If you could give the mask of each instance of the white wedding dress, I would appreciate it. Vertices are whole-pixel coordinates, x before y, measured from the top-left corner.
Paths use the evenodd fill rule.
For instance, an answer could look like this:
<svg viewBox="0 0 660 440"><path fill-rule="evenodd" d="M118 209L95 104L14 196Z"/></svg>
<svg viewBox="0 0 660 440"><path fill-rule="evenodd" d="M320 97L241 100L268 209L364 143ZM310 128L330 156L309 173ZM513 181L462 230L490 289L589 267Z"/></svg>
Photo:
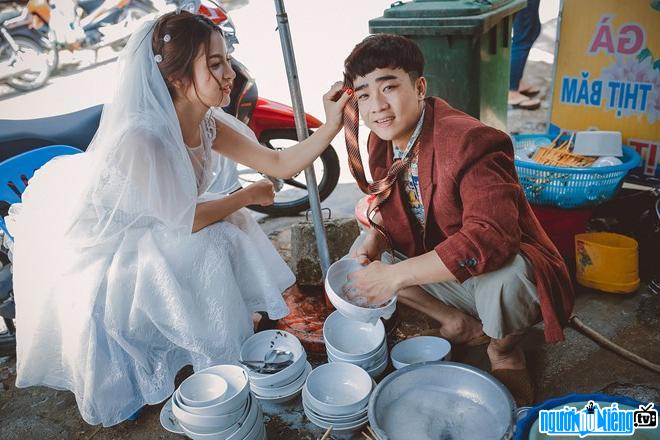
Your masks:
<svg viewBox="0 0 660 440"><path fill-rule="evenodd" d="M143 405L161 402L173 392L175 374L188 363L196 370L215 364L236 363L242 342L252 334L252 312L266 311L271 319L279 319L289 313L281 293L295 282L294 276L245 208L196 233L191 232L196 202L215 198L236 187L235 164L211 151L217 117L225 122L216 135L241 124L218 110L209 111L201 126L202 144L197 152L184 146L173 105L152 56L150 22L133 35L121 57L120 87L111 106L106 106L98 132L86 153L54 159L34 174L20 204L13 205L6 221L15 240L13 247L14 288L17 316L17 387L40 385L73 391L85 422L110 426L125 420Z"/></svg>

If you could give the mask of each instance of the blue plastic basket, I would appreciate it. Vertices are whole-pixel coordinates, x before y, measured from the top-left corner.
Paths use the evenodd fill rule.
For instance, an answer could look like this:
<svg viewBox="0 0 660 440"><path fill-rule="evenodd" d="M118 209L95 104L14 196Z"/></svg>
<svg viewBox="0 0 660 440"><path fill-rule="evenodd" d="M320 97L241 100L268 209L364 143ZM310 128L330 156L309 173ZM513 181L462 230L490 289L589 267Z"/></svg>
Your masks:
<svg viewBox="0 0 660 440"><path fill-rule="evenodd" d="M547 205L565 208L573 208L590 205L596 205L613 198L616 193L621 186L627 173L638 165L640 161L640 156L635 150L627 146L623 146L622 164L612 166L579 168L551 166L530 162L515 160L515 165L519 180L529 202L536 205ZM536 147L549 144L552 139L545 135L514 135L512 138L515 149Z"/></svg>

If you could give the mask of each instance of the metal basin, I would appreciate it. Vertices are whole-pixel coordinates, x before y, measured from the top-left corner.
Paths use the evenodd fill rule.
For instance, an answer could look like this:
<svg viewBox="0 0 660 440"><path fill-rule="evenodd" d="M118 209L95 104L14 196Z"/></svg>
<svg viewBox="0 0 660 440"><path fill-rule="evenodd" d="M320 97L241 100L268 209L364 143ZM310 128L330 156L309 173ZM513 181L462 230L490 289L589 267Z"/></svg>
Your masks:
<svg viewBox="0 0 660 440"><path fill-rule="evenodd" d="M515 404L511 395L506 388L486 372L470 366L453 362L426 362L405 367L386 377L373 392L369 403L368 412L370 425L381 440L428 440L511 439L515 423Z"/></svg>

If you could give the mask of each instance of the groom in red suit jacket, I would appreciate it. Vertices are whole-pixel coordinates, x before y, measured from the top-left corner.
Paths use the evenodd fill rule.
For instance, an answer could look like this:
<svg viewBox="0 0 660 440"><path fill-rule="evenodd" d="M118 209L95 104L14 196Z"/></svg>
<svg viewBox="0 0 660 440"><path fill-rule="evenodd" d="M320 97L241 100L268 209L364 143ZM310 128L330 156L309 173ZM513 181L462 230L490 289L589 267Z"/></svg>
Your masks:
<svg viewBox="0 0 660 440"><path fill-rule="evenodd" d="M382 179L395 161L410 160L410 165L400 174L390 195L380 206L373 219L383 227L392 244L393 252L387 252L387 238L373 228L356 241L351 252L366 266L350 277L355 288L372 303L382 303L396 293L400 301L435 319L439 325L436 333L456 344L488 343L487 351L494 376L507 385L519 404L530 404L534 397L524 355L519 343L529 328L543 320L546 342L563 341L563 330L573 309L574 293L565 263L535 217L519 183L514 164L512 144L509 136L453 108L440 98L426 96L426 81L423 75L424 56L414 42L402 36L380 34L370 36L356 46L345 62L345 75L351 82L361 118L371 131L368 142L369 166L374 180ZM419 150L413 148L418 140Z"/></svg>

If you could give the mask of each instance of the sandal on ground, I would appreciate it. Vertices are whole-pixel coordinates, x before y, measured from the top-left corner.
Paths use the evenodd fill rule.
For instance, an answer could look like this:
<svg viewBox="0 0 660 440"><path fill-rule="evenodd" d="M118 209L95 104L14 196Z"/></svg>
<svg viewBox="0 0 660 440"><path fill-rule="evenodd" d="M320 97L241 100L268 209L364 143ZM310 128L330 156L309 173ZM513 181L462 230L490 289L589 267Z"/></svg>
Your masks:
<svg viewBox="0 0 660 440"><path fill-rule="evenodd" d="M540 93L540 89L538 87L529 85L526 88L521 90L519 88L518 92L528 97L532 97L537 95Z"/></svg>
<svg viewBox="0 0 660 440"><path fill-rule="evenodd" d="M514 108L522 109L527 110L535 110L539 108L541 104L540 100L537 98L522 98L517 100L508 100L508 104Z"/></svg>
<svg viewBox="0 0 660 440"><path fill-rule="evenodd" d="M534 398L534 392L531 379L528 371L525 367L524 369L500 369L492 370L491 374L505 386L511 393L518 407L532 405Z"/></svg>

